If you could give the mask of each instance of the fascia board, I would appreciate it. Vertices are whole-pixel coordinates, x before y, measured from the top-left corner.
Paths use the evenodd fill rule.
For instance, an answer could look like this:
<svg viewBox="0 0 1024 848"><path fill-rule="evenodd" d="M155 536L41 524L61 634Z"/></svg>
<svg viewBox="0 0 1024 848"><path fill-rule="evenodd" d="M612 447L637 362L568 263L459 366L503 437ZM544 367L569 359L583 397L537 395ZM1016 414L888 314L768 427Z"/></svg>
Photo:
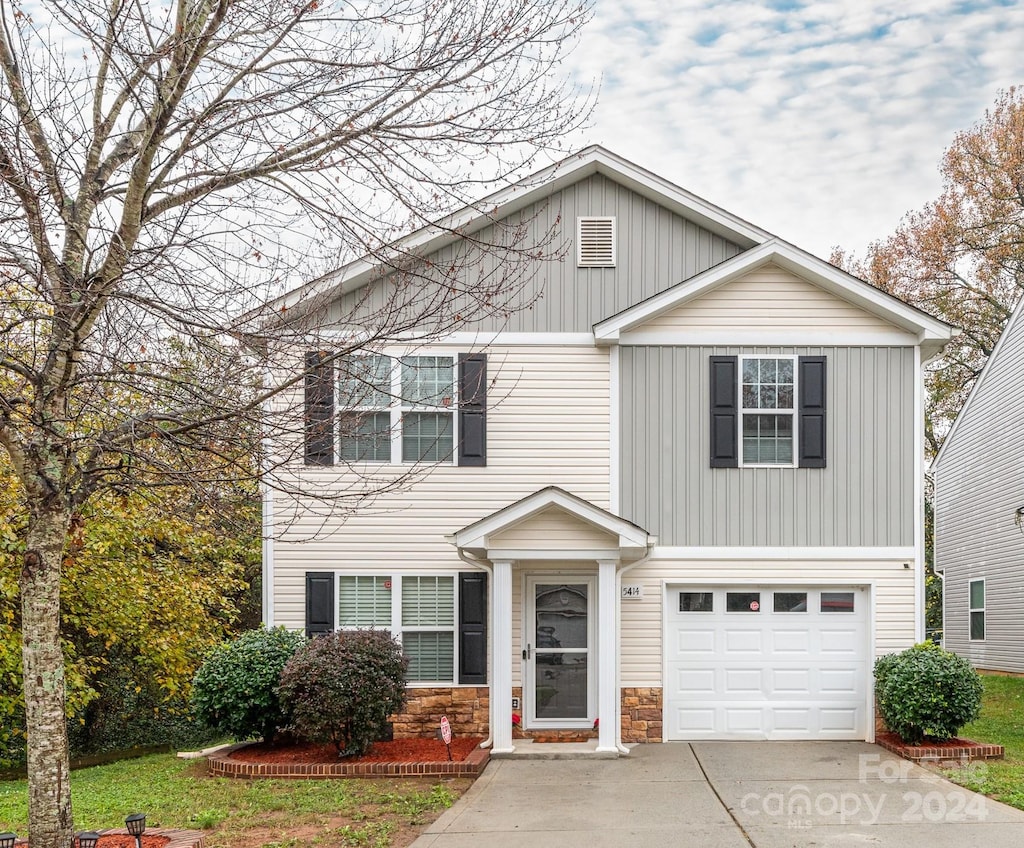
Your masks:
<svg viewBox="0 0 1024 848"><path fill-rule="evenodd" d="M556 488L549 488L534 494L456 532L453 537L456 546L462 548L488 548L488 537L511 528L550 507L557 507L576 518L618 538L621 547L644 546L648 543L648 534L640 528L597 507Z"/></svg>

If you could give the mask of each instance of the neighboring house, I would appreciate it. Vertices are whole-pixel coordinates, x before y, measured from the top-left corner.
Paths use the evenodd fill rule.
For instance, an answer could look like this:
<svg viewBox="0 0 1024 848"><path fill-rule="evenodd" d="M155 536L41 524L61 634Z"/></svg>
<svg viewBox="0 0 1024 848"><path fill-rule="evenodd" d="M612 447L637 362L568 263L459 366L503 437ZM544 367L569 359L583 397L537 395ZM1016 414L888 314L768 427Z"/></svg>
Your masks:
<svg viewBox="0 0 1024 848"><path fill-rule="evenodd" d="M979 669L1024 673L1024 498L1024 376L1024 305L1018 305L935 459L935 568L943 576L943 645L964 657Z"/></svg>
<svg viewBox="0 0 1024 848"><path fill-rule="evenodd" d="M573 249L543 272L544 295L527 309L414 348L393 347L342 365L336 380L322 350L293 357L294 374L307 366L308 421L330 421L330 431L307 426L306 465L294 473L312 489L342 491L366 474L380 479L423 455L432 464L406 491L386 492L344 522L312 501L268 492L265 512L281 531L264 553L266 622L316 633L353 625L386 628L399 637L410 660L410 707L395 732L431 732L444 713L458 732L489 733L496 753L512 750L514 711L527 733L590 732L599 718L598 751L617 752L624 742L688 739L872 739L874 730L871 664L875 656L912 645L923 631L923 365L951 339L949 326L596 146L488 200L494 217L537 213L540 228L557 224ZM340 298L339 315L381 274L364 260L282 298L277 307L292 310L305 297ZM428 229L410 236L404 247L429 246L433 267L442 266L455 235ZM488 225L488 217L466 214L459 233Z"/></svg>

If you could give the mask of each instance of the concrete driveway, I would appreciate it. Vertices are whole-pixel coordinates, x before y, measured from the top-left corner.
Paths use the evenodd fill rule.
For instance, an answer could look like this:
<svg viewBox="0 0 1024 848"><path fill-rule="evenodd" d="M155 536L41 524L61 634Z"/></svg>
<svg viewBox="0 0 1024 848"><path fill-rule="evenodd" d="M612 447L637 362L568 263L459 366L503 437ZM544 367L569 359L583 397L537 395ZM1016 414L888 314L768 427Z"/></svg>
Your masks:
<svg viewBox="0 0 1024 848"><path fill-rule="evenodd" d="M493 760L471 789L413 843L414 848L621 848L625 846L698 846L704 848L772 848L882 845L897 848L1017 848L1024 843L1024 812L972 793L867 743L811 742L702 742L636 746L629 757L615 760Z"/></svg>

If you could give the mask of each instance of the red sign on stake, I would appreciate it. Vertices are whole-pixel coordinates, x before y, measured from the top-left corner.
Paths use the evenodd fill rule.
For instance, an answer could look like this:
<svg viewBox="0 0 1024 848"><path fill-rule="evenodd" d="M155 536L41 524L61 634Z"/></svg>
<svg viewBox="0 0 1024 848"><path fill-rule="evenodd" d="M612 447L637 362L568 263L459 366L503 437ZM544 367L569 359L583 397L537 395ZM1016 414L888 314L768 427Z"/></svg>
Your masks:
<svg viewBox="0 0 1024 848"><path fill-rule="evenodd" d="M448 761L452 761L452 756L450 746L452 735L450 724L446 716L441 716L440 723L441 736L446 746Z"/></svg>

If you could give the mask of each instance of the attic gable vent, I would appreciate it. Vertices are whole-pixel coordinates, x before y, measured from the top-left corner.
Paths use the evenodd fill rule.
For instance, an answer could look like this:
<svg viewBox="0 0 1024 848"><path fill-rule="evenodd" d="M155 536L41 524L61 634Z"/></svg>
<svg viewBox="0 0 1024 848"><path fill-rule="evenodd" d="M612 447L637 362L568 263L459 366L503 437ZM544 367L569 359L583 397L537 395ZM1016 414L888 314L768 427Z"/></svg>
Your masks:
<svg viewBox="0 0 1024 848"><path fill-rule="evenodd" d="M615 239L615 217L579 217L577 221L577 267L615 267L616 262Z"/></svg>

